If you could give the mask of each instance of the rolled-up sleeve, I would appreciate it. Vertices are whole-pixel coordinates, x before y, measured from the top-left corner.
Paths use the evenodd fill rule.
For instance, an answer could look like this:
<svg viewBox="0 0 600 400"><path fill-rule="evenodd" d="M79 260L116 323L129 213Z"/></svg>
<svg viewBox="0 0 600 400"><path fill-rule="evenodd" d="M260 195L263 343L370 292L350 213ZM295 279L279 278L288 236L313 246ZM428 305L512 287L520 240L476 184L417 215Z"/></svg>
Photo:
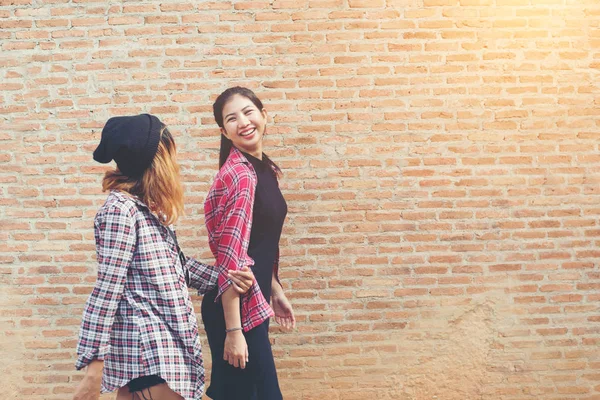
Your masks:
<svg viewBox="0 0 600 400"><path fill-rule="evenodd" d="M252 210L255 187L250 172L236 176L227 186L227 200L224 207L219 240L217 246L216 264L219 273L218 284L219 289L215 302L227 290L232 283L227 276L227 270L239 270L246 266L252 266L255 262L247 255L249 232L251 228Z"/></svg>
<svg viewBox="0 0 600 400"><path fill-rule="evenodd" d="M98 273L95 286L85 305L77 348L78 357L75 368L80 369L88 365L94 359L103 360L110 350L110 336L114 317L123 293L129 267L135 252L137 237L133 212L121 203L117 203L106 209L102 209L95 217L95 233Z"/></svg>

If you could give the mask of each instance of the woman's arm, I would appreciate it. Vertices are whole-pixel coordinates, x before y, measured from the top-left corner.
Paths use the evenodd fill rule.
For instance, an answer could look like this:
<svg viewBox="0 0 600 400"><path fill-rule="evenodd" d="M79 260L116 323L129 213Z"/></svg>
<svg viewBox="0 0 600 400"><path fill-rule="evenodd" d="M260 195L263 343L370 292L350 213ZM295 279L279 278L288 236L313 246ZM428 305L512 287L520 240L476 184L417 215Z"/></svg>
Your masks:
<svg viewBox="0 0 600 400"><path fill-rule="evenodd" d="M104 366L104 362L100 360L92 360L87 367L85 376L78 386L74 394L73 400L95 400L99 399L103 370Z"/></svg>
<svg viewBox="0 0 600 400"><path fill-rule="evenodd" d="M232 282L228 276L228 271L236 271L253 265L253 260L248 256L247 252L250 224L252 217L252 209L255 187L250 171L247 171L233 177L233 181L226 185L226 193L223 195L227 198L219 226L220 236L216 248L216 267L219 272L218 281L218 291L215 301L219 300L221 295L231 286Z"/></svg>
<svg viewBox="0 0 600 400"><path fill-rule="evenodd" d="M284 293L284 292L281 284L276 270L274 270L272 275L271 292L272 297L278 297L285 294Z"/></svg>
<svg viewBox="0 0 600 400"><path fill-rule="evenodd" d="M224 350L223 359L227 361L235 367L240 367L244 369L248 360L248 348L242 330L240 308L240 299L239 294L230 287L222 294L222 301L225 319L226 331L226 337L224 345Z"/></svg>
<svg viewBox="0 0 600 400"><path fill-rule="evenodd" d="M203 295L214 289L218 284L219 271L213 266L202 263L190 257L186 257L186 263L185 268L189 273L189 287L197 289L199 294ZM246 293L254 283L255 278L250 268L245 267L238 271L227 270L228 278L232 282L234 290L240 294Z"/></svg>
<svg viewBox="0 0 600 400"><path fill-rule="evenodd" d="M189 279L188 286L192 288L197 289L199 294L203 295L216 287L219 275L219 271L214 267L198 261L191 257L185 257L185 263L184 270L189 272Z"/></svg>
<svg viewBox="0 0 600 400"><path fill-rule="evenodd" d="M296 322L293 309L289 301L285 295L282 287L279 281L276 270L273 271L271 289L272 293L271 297L273 310L275 314L274 318L277 323L287 330L295 328Z"/></svg>
<svg viewBox="0 0 600 400"><path fill-rule="evenodd" d="M247 255L249 233L252 216L252 206L254 198L255 184L250 171L245 171L232 176L228 183L222 182L225 190L223 195L226 199L219 225L220 233L218 243L216 243L216 264L219 271L218 284L218 292L215 301L221 299L223 307L226 326L226 337L223 358L233 366L244 368L248 359L248 351L246 342L242 332L242 319L239 294L232 289L231 272L240 270L253 264L253 260ZM205 206L206 217L207 221L213 216L215 210ZM253 286L257 286L254 281ZM207 226L210 232L211 228Z"/></svg>
<svg viewBox="0 0 600 400"><path fill-rule="evenodd" d="M82 369L95 359L103 360L110 350L110 338L114 317L123 293L127 272L133 258L137 241L135 224L131 211L121 203L117 203L98 214L95 220L95 231L98 271L96 284L85 306L82 321L77 349L78 358L76 364L76 369Z"/></svg>

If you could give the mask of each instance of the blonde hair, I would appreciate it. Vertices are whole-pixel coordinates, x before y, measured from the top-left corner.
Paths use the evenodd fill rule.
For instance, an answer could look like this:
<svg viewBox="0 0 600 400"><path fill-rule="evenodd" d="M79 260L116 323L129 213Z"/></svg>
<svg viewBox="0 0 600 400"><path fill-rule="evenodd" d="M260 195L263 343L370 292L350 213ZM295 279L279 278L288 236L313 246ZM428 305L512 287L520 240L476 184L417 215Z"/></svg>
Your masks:
<svg viewBox="0 0 600 400"><path fill-rule="evenodd" d="M175 223L183 213L183 191L180 179L180 170L176 158L176 147L172 136L166 127L163 127L160 133L160 139L156 153L151 164L140 178L132 178L123 174L118 168L114 170L106 172L102 184L103 191L115 190L125 192L138 198L161 217L161 223L168 225Z"/></svg>

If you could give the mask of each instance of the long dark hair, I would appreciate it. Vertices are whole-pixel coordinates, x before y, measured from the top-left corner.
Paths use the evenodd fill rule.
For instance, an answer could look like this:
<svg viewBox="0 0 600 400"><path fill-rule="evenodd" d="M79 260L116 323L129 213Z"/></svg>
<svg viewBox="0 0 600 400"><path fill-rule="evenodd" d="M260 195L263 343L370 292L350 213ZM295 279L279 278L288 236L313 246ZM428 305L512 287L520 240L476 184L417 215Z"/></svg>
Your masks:
<svg viewBox="0 0 600 400"><path fill-rule="evenodd" d="M228 100L235 95L240 95L248 99L262 112L264 107L263 104L253 91L247 88L236 86L227 89L218 96L213 105L213 113L215 121L220 128L224 128L223 117L223 109ZM221 133L220 151L219 158L219 168L221 168L226 162L232 148L233 144L231 140ZM263 152L262 156L279 177L282 174L281 169Z"/></svg>

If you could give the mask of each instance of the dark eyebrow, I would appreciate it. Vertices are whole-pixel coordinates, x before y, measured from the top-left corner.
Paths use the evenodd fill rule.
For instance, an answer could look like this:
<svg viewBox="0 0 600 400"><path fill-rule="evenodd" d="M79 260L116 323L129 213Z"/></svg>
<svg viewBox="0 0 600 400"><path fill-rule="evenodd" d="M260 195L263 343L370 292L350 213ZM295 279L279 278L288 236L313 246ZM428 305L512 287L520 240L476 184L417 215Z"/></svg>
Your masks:
<svg viewBox="0 0 600 400"><path fill-rule="evenodd" d="M234 113L230 113L228 114L223 118L226 119L230 116L236 114ZM251 107L249 108L253 107L250 105L248 105L241 110L242 112L248 108Z"/></svg>

